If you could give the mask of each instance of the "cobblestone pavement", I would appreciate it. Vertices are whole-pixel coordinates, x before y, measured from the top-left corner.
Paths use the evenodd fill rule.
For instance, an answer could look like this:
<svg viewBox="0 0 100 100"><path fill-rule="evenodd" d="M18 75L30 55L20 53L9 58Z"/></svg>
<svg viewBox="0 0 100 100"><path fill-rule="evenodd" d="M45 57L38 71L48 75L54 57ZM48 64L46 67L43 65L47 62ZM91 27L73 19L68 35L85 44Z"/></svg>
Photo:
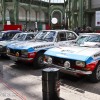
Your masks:
<svg viewBox="0 0 100 100"><path fill-rule="evenodd" d="M32 65L30 68L30 65L23 65L17 66L10 60L1 60L0 63L1 71L3 67L3 73L1 75L3 79L4 82L13 88L22 96L26 98L26 100L42 100L42 83L41 78L42 78L41 74L42 70L40 69L36 70L32 68ZM63 77L61 80L60 94L61 100L100 100L100 83L92 83L88 82L85 78L76 78L72 76L65 76L67 77ZM5 99L1 99L2 95L1 97L0 95L0 100L4 100ZM2 86L0 86L0 91L2 88ZM13 94L9 92L11 96ZM3 93L1 92L0 92L1 95ZM19 99L14 99L17 100L21 100ZM15 95L14 96L15 98Z"/></svg>

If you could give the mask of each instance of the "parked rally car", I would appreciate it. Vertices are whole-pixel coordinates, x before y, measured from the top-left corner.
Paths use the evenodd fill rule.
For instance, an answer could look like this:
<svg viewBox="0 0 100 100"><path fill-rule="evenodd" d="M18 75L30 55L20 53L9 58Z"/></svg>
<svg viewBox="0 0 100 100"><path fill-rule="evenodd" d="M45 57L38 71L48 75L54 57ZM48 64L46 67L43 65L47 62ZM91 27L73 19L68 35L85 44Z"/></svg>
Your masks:
<svg viewBox="0 0 100 100"><path fill-rule="evenodd" d="M19 41L26 41L30 40L34 38L34 34L33 33L29 33L23 32L24 33L20 32L22 33L17 33L12 39L8 40L0 41L0 55L5 56L6 54L6 48L8 44L15 43Z"/></svg>
<svg viewBox="0 0 100 100"><path fill-rule="evenodd" d="M63 46L52 48L46 51L45 54L45 61L44 61L47 65L59 68L61 72L67 73L75 75L87 75L91 81L96 82L100 81L100 33L86 33L85 35L85 33L80 36L79 37L75 43L71 43L70 45L70 43L65 46Z"/></svg>
<svg viewBox="0 0 100 100"><path fill-rule="evenodd" d="M15 30L9 30L7 31L1 31L0 34L0 41L7 40L11 40L16 34L17 33L21 33L23 31Z"/></svg>
<svg viewBox="0 0 100 100"><path fill-rule="evenodd" d="M7 52L9 57L13 60L17 62L22 61L30 62L33 63L34 67L42 67L43 65L44 56L44 52L48 49L57 45L67 44L66 43L66 42L74 40L76 40L78 36L77 35L76 33L68 30L42 30L44 31L40 31L35 37L34 40L26 42L20 43L15 43L8 45L8 47Z"/></svg>

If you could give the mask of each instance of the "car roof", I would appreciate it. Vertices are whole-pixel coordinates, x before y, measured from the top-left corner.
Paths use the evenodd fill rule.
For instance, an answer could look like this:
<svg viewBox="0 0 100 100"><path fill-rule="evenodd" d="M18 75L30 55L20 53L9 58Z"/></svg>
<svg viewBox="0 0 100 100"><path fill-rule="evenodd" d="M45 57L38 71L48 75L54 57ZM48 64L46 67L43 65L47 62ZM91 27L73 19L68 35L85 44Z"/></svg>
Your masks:
<svg viewBox="0 0 100 100"><path fill-rule="evenodd" d="M79 33L79 35L100 35L100 33Z"/></svg>
<svg viewBox="0 0 100 100"><path fill-rule="evenodd" d="M4 33L9 32L23 32L19 30L9 30L5 31L0 31Z"/></svg>
<svg viewBox="0 0 100 100"><path fill-rule="evenodd" d="M25 32L22 32L20 33L17 34L33 34L35 33Z"/></svg>
<svg viewBox="0 0 100 100"><path fill-rule="evenodd" d="M54 31L59 32L63 31L61 32L65 31L70 32L75 32L70 30L66 30L62 29L64 30L59 29L57 30L41 30L44 31Z"/></svg>

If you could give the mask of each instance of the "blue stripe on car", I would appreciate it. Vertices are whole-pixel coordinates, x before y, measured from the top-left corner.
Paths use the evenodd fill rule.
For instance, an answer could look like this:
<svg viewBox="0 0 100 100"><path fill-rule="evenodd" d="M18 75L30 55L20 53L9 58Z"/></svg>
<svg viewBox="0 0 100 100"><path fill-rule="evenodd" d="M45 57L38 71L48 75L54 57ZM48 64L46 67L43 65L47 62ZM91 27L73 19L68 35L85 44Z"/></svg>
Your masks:
<svg viewBox="0 0 100 100"><path fill-rule="evenodd" d="M28 52L32 53L30 52L34 52L34 49L33 48L29 48L28 51Z"/></svg>
<svg viewBox="0 0 100 100"><path fill-rule="evenodd" d="M84 61L86 62L86 64L92 63L91 62L95 60L92 58L92 57L80 55L76 54L68 53L62 53L51 51L49 51L49 50L45 52L45 56L46 55L50 56L48 55L57 57L62 58L75 60Z"/></svg>

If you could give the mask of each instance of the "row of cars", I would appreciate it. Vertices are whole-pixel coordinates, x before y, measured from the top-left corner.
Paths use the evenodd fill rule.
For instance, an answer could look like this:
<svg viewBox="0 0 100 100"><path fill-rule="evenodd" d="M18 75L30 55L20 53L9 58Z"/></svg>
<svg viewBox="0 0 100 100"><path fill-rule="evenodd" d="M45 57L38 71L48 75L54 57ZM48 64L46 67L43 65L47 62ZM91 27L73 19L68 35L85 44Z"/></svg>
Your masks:
<svg viewBox="0 0 100 100"><path fill-rule="evenodd" d="M93 82L98 82L100 79L100 33L85 33L78 36L75 32L67 30L43 30L39 32L38 33L32 40L28 41L18 41L7 45L7 54L11 59L17 63L22 62L31 62L34 66L35 67L42 67L45 65L49 66L50 67L55 67L59 68L62 72L71 74L81 76L85 75L89 77L89 79Z"/></svg>
<svg viewBox="0 0 100 100"><path fill-rule="evenodd" d="M38 67L40 68L44 66L44 52L50 48L57 46L60 46L65 44L69 41L72 42L70 41L76 40L78 36L77 35L76 33L71 31L65 30L43 30L39 32L38 33L34 38L33 40L29 41L19 42L21 43L17 42L9 45L8 46L7 52L9 57L13 60L19 63L21 61L27 62L31 62L34 66L34 67Z"/></svg>

